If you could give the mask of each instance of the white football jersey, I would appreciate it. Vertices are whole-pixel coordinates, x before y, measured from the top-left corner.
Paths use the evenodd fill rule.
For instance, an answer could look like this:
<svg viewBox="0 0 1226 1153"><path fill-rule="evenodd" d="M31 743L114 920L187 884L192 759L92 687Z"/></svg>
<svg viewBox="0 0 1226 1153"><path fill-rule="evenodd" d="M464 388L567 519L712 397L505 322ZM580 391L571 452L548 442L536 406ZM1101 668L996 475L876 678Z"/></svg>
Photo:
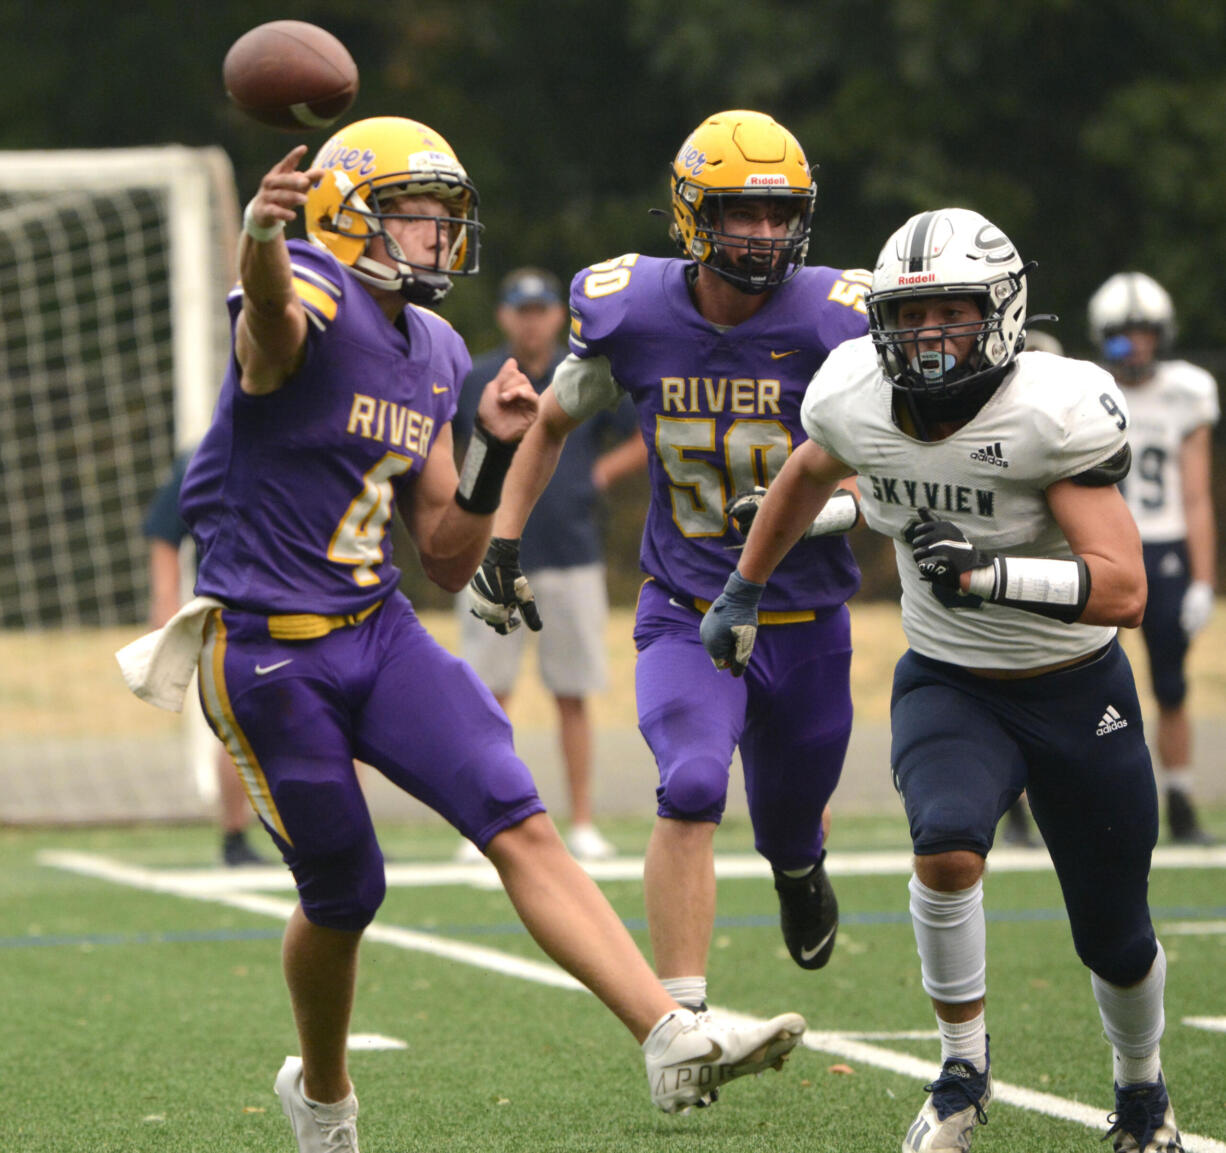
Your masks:
<svg viewBox="0 0 1226 1153"><path fill-rule="evenodd" d="M1184 512L1180 455L1184 439L1202 425L1215 425L1220 417L1216 383L1208 372L1185 361L1160 361L1152 378L1141 384L1120 386L1130 411L1129 441L1132 451L1132 470L1121 487L1144 542L1162 543L1185 539L1187 532Z"/></svg>
<svg viewBox="0 0 1226 1153"><path fill-rule="evenodd" d="M973 419L947 439L928 443L903 433L892 418L892 386L880 370L869 336L838 345L812 380L802 408L802 422L812 440L858 473L864 518L871 528L893 538L902 588L902 624L910 647L920 655L970 668L1028 669L1088 655L1115 636L1115 628L1066 622L943 590L921 580L903 530L922 507L959 526L974 545L987 552L1019 556L1068 558L1074 554L1045 501L1049 485L1104 463L1125 445L1127 404L1110 374L1090 363L1039 352L1022 352L1002 385Z"/></svg>

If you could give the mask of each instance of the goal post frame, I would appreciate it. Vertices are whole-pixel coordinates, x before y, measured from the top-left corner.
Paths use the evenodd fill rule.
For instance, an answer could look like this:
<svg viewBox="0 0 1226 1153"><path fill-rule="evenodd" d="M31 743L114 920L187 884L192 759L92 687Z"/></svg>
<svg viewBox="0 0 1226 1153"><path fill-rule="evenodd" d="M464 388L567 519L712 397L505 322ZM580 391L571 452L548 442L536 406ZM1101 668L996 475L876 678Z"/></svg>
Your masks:
<svg viewBox="0 0 1226 1153"><path fill-rule="evenodd" d="M169 333L174 452L181 453L195 447L208 428L225 365L228 326L223 288L235 282L239 213L233 166L223 148L168 145L114 149L0 151L0 191L32 198L19 209L38 216L37 195L80 191L84 196L149 191L164 199L163 226L167 244L165 285L172 319ZM216 742L196 704L185 704L182 731L182 763L168 770L185 777L192 792L210 809L216 803ZM195 582L191 569L192 549L184 547L185 587ZM158 817L160 813L140 812L133 817ZM87 812L76 819L90 820Z"/></svg>

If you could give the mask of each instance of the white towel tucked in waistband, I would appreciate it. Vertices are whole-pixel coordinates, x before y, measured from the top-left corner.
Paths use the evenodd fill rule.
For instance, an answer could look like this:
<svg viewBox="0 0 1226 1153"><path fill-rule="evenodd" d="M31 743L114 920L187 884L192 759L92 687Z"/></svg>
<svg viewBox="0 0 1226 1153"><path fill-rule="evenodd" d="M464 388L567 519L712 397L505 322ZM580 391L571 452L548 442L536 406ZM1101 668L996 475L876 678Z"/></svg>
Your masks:
<svg viewBox="0 0 1226 1153"><path fill-rule="evenodd" d="M115 655L129 689L140 698L158 707L175 712L181 711L186 691L197 665L203 644L203 630L207 616L212 610L224 607L222 601L202 595L188 602L161 628L145 635L118 650Z"/></svg>

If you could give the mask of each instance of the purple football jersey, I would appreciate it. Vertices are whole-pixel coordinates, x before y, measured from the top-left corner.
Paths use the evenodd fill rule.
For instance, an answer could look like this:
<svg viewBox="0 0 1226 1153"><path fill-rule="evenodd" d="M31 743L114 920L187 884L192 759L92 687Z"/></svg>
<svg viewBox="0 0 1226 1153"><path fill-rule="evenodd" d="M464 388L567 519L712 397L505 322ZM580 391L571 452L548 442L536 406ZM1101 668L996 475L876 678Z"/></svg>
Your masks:
<svg viewBox="0 0 1226 1153"><path fill-rule="evenodd" d="M390 325L368 292L332 256L301 241L289 241L295 288L310 321L304 366L275 393L258 397L241 392L237 361L231 357L211 426L194 456L181 489L180 511L195 540L199 559L196 592L254 612L351 614L385 598L399 583L386 538L396 495L420 472L438 433L454 414L456 399L472 362L461 338L444 320L428 310L406 306L402 327ZM228 300L233 326L243 300L237 289Z"/></svg>
<svg viewBox="0 0 1226 1153"><path fill-rule="evenodd" d="M605 356L616 380L632 399L650 455L651 500L640 555L642 569L674 593L711 601L721 592L743 542L722 511L729 497L772 481L794 446L804 441L799 412L808 384L832 347L868 331L863 299L868 273L809 266L775 292L754 317L725 331L704 320L693 304L687 281L689 262L633 254L592 266L576 274L571 287L571 351L580 357ZM859 572L845 537L802 540L774 572L760 605L766 612L817 609L843 604L859 588Z"/></svg>

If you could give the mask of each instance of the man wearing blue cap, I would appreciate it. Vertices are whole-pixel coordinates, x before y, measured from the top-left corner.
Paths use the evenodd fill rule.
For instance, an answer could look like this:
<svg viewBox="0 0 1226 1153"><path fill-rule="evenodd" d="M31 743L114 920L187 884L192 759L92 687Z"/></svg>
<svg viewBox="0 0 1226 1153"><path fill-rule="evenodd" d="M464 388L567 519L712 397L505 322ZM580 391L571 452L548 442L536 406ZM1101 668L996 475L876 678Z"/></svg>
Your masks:
<svg viewBox="0 0 1226 1153"><path fill-rule="evenodd" d="M551 626L540 633L539 662L541 677L557 702L560 742L569 793L571 823L566 842L577 860L596 860L613 856L616 850L594 826L591 809L590 779L593 739L586 698L606 685L605 623L608 607L601 527L601 493L618 478L646 467L646 452L628 400L617 409L586 423L568 440L552 480L535 509L519 544L519 560L537 599L543 603ZM506 342L475 361L460 397L453 427L458 450L471 435L472 419L483 388L510 356L541 393L566 353L559 339L566 317L560 282L552 273L527 266L510 272L501 284L496 320ZM505 708L519 668L525 639L523 631L500 636L468 612L467 598L460 597L462 654ZM539 616L524 612L529 628L540 629ZM476 849L466 842L460 857L474 857Z"/></svg>

